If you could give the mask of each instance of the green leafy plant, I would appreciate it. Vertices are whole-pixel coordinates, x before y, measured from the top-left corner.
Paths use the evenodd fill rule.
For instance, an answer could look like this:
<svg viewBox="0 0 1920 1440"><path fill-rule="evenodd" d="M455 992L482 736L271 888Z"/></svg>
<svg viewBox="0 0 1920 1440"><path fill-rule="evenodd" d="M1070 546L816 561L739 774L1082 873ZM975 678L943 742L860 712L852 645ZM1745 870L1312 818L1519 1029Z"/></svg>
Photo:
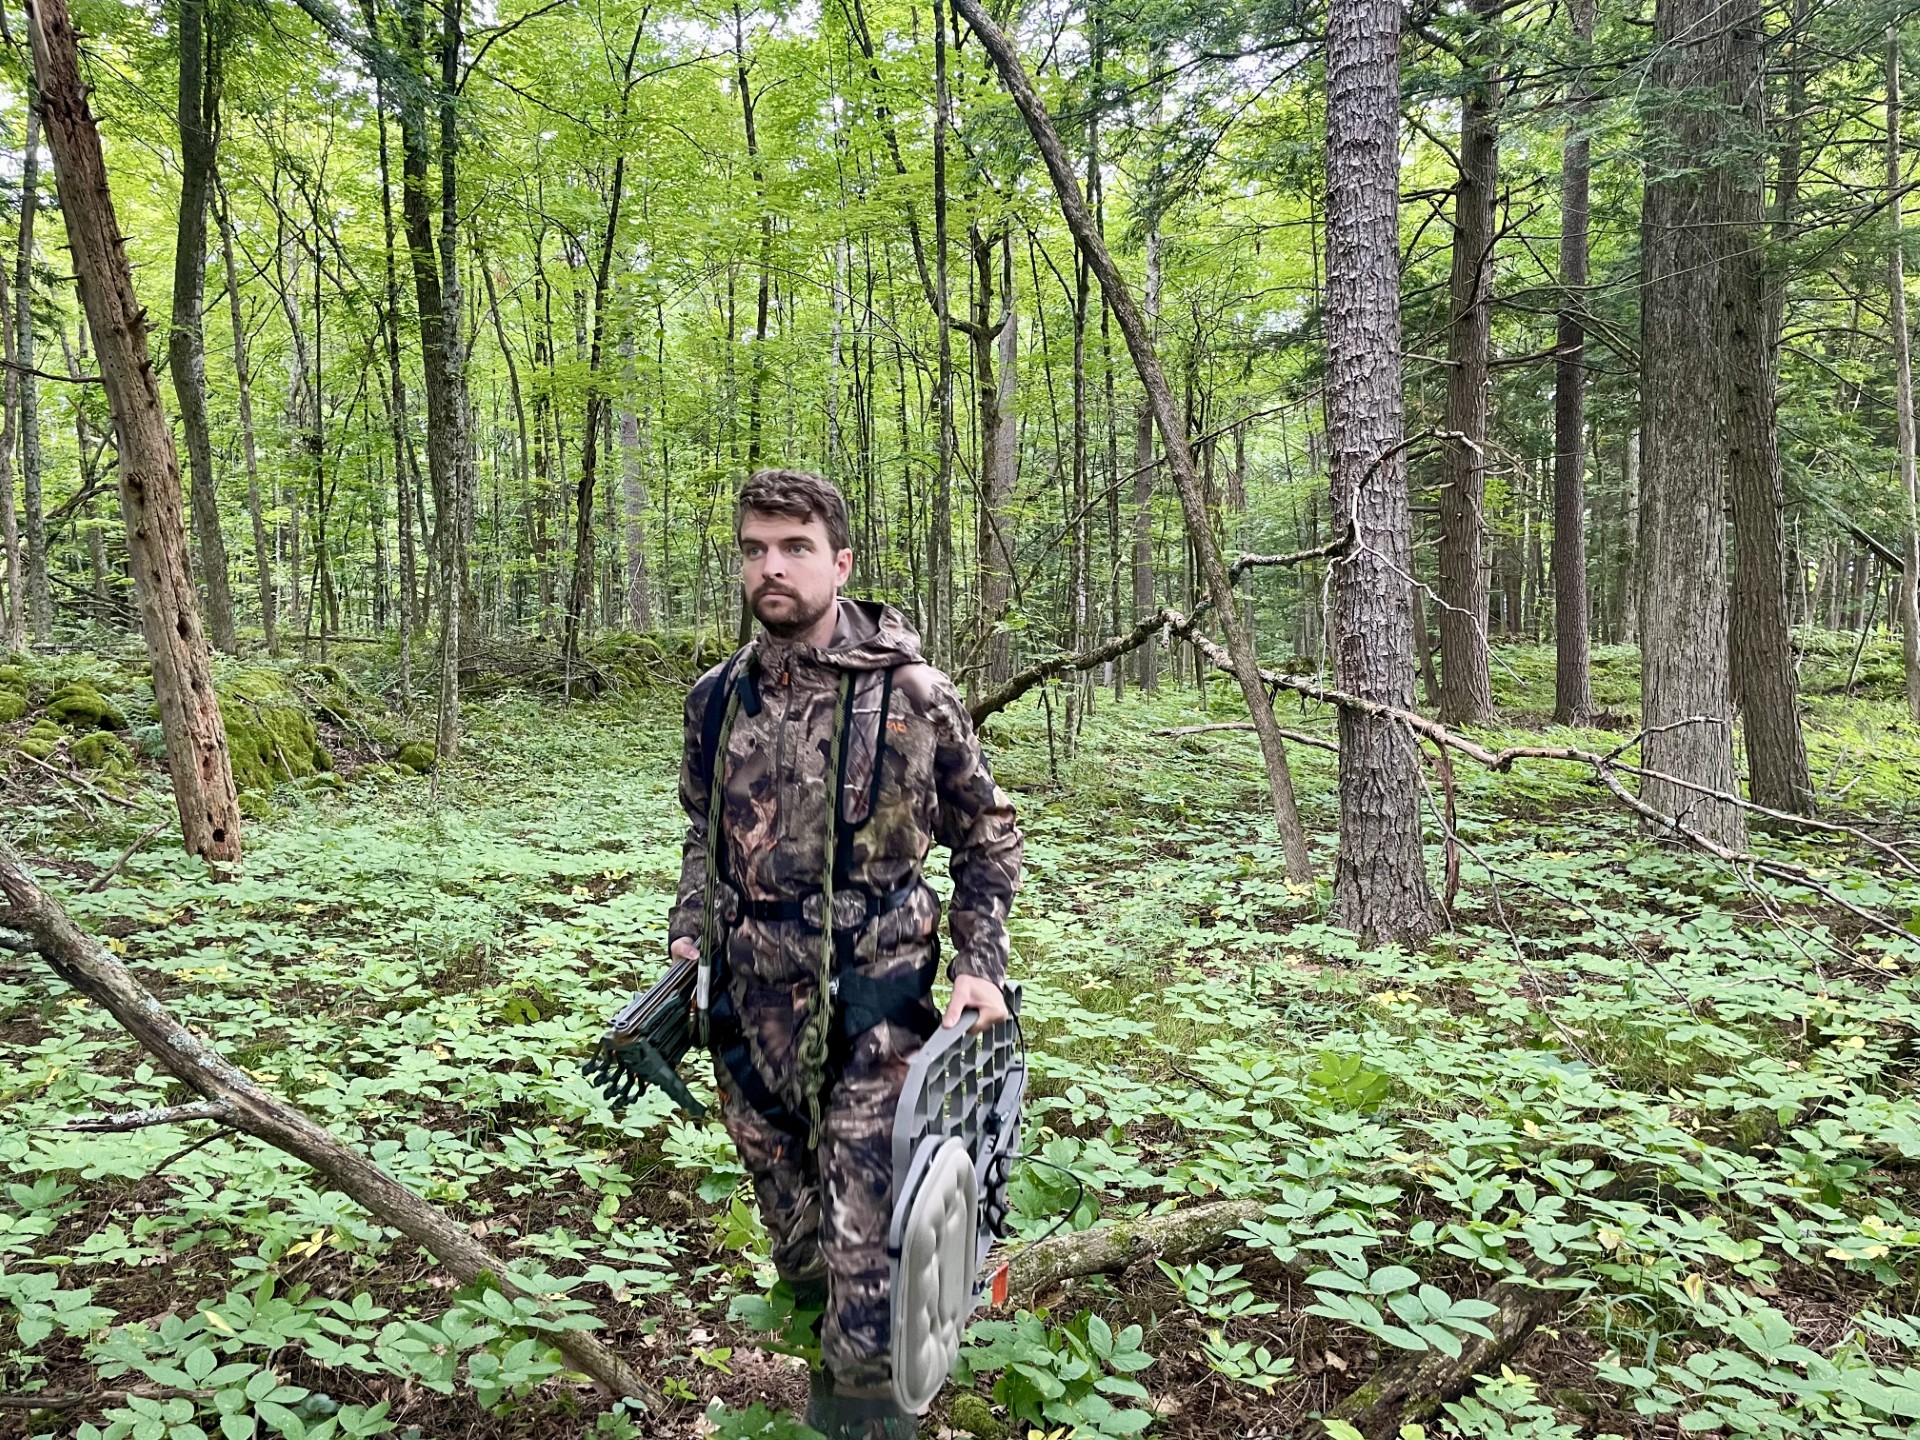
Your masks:
<svg viewBox="0 0 1920 1440"><path fill-rule="evenodd" d="M980 1321L971 1328L956 1367L956 1380L969 1385L975 1375L999 1371L991 1393L1017 1420L1036 1425L1064 1425L1091 1436L1131 1436L1143 1432L1154 1418L1148 1410L1114 1404L1114 1400L1146 1400L1147 1390L1131 1377L1151 1366L1154 1358L1141 1349L1142 1327L1132 1324L1117 1332L1093 1312L1083 1311L1063 1326L1050 1324L1044 1315L1021 1311L1010 1321Z"/></svg>

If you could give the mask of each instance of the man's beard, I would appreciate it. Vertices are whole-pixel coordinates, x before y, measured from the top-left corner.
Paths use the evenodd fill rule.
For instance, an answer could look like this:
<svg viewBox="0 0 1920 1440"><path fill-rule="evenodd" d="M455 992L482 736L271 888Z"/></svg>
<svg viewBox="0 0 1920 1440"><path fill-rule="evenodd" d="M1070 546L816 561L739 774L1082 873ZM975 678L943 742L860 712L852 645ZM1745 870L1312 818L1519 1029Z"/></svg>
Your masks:
<svg viewBox="0 0 1920 1440"><path fill-rule="evenodd" d="M753 607L755 616L770 635L782 639L790 639L811 629L828 611L837 597L831 596L817 606L807 608L796 592L783 589L771 591L764 588L755 596ZM774 593L790 600L795 608L789 618L782 620L771 619L761 610L761 600Z"/></svg>

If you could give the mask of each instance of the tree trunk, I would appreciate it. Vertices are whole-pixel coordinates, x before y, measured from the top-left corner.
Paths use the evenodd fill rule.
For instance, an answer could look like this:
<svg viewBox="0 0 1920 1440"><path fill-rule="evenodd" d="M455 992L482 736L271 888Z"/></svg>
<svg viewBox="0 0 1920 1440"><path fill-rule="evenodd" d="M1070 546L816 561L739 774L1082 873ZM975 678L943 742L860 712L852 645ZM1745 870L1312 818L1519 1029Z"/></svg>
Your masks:
<svg viewBox="0 0 1920 1440"><path fill-rule="evenodd" d="M179 81L178 110L182 175L168 347L169 367L187 445L191 477L190 498L192 528L206 602L206 617L213 646L224 653L237 654L233 609L207 415L206 359L202 316L207 255L207 211L218 146L221 81L219 42L208 23L206 0L181 0L178 9Z"/></svg>
<svg viewBox="0 0 1920 1440"><path fill-rule="evenodd" d="M1555 612L1556 670L1556 722L1568 725L1586 724L1594 715L1591 685L1585 499L1584 328L1581 316L1587 307L1590 150L1588 127L1594 109L1583 71L1576 71L1568 96L1568 133L1562 169L1560 278L1563 296L1557 328L1555 374L1555 436L1552 565ZM1595 20L1596 0L1572 0L1570 16L1579 66L1588 63Z"/></svg>
<svg viewBox="0 0 1920 1440"><path fill-rule="evenodd" d="M387 132L384 87L376 78L376 114L378 131L385 290L382 323L388 386L387 408L393 453L400 574L398 615L399 625L398 684L402 709L411 709L413 642L417 621L418 577L410 497L415 488L408 481L417 464L407 432L407 399L399 346L401 296L395 257L395 232L391 196L390 155Z"/></svg>
<svg viewBox="0 0 1920 1440"><path fill-rule="evenodd" d="M26 129L14 301L17 337L15 344L18 383L20 458L25 529L25 586L27 630L33 640L42 644L51 638L52 610L49 588L42 475L42 458L38 422L38 378L34 372L36 343L33 315L33 274L34 228L38 205L41 108L32 76L28 82Z"/></svg>
<svg viewBox="0 0 1920 1440"><path fill-rule="evenodd" d="M1008 633L1001 626L1010 597L1011 561L1001 542L1002 509L1012 480L1002 469L1007 453L1001 434L1010 423L1000 410L1002 398L1010 392L1003 377L995 374L996 346L1003 365L1008 352L1006 337L1013 324L1011 290L1006 291L1000 318L993 318L995 241L973 226L968 238L975 275L970 318L963 329L969 338L977 412L979 479L975 548L979 579L977 612L979 669L989 688L1004 681L1010 672L1011 652Z"/></svg>
<svg viewBox="0 0 1920 1440"><path fill-rule="evenodd" d="M736 76L743 116L746 147L755 188L755 202L757 207L758 251L756 306L753 356L749 375L748 428L746 467L749 471L759 468L762 450L762 405L766 363L765 352L770 314L771 255L773 221L759 149L754 99L744 47L744 22L740 5L733 6Z"/></svg>
<svg viewBox="0 0 1920 1440"><path fill-rule="evenodd" d="M1152 502L1156 477L1152 406L1143 398L1136 420L1135 467L1131 500L1134 514L1132 557L1133 602L1136 622L1154 611L1156 602L1152 526ZM1157 215L1147 216L1144 322L1150 339L1157 334L1162 273ZM1141 647L1136 663L1138 684L1147 694L1157 691L1159 645Z"/></svg>
<svg viewBox="0 0 1920 1440"><path fill-rule="evenodd" d="M1888 264L1889 324L1893 343L1896 399L1896 438L1900 485L1906 511L1904 565L1898 580L1900 621L1902 627L1906 698L1911 718L1920 723L1920 478L1917 474L1915 420L1910 340L1904 284L1900 142L1901 98L1899 31L1890 26L1887 39L1886 66L1887 141L1886 175L1891 235Z"/></svg>
<svg viewBox="0 0 1920 1440"><path fill-rule="evenodd" d="M27 8L32 50L73 264L96 348L117 437L119 488L155 694L186 848L211 863L231 861L240 855L240 820L224 732L187 561L179 467L149 356L147 332L115 217L98 135L80 74L78 46L64 0L36 0Z"/></svg>
<svg viewBox="0 0 1920 1440"><path fill-rule="evenodd" d="M1621 557L1620 612L1615 642L1625 645L1637 645L1639 638L1639 600L1642 567L1639 546L1641 451L1641 435L1637 426L1628 433L1623 449L1622 487L1624 491L1625 511L1619 547Z"/></svg>
<svg viewBox="0 0 1920 1440"><path fill-rule="evenodd" d="M1257 728L1290 879L1303 882L1311 878L1311 857L1295 804L1290 771L1271 701L1260 679L1250 636L1242 624L1227 574L1218 554L1181 417L1129 287L1113 262L1089 214L1070 161L1047 112L1009 41L977 0L954 0L955 8L975 32L1021 112L1049 170L1064 216L1120 327L1152 406L1167 459L1180 495L1186 525L1198 554L1216 617L1226 637L1252 721Z"/></svg>
<svg viewBox="0 0 1920 1440"><path fill-rule="evenodd" d="M24 650L26 642L26 601L20 539L13 487L12 465L20 404L21 377L17 366L17 335L9 279L0 267L0 351L6 363L4 376L0 376L0 513L0 568L6 583L6 605L0 609L0 654Z"/></svg>
<svg viewBox="0 0 1920 1440"><path fill-rule="evenodd" d="M1441 651L1440 718L1452 725L1477 724L1492 714L1488 631L1488 598L1483 557L1485 546L1485 487L1496 194L1498 179L1498 110L1500 102L1498 0L1471 0L1472 24L1466 92L1462 104L1459 178L1454 195L1447 382L1439 514L1438 625Z"/></svg>
<svg viewBox="0 0 1920 1440"><path fill-rule="evenodd" d="M1325 317L1328 375L1326 397L1334 533L1352 527L1352 551L1334 566L1332 636L1339 682L1346 691L1405 711L1413 708L1411 513L1404 458L1398 245L1399 7L1395 0L1333 0L1329 16L1327 134L1327 278ZM1343 708L1339 719L1340 848L1334 895L1342 920L1368 940L1419 943L1432 934L1435 907L1424 870L1420 818L1420 760L1413 736L1399 724Z"/></svg>
<svg viewBox="0 0 1920 1440"><path fill-rule="evenodd" d="M1730 631L1732 686L1742 717L1752 800L1792 814L1812 814L1814 796L1798 708L1785 583L1786 552L1783 483L1777 439L1775 345L1767 297L1770 283L1784 285L1786 277L1770 272L1766 250L1763 156L1766 119L1763 86L1763 19L1758 0L1743 0L1730 33L1731 77L1744 141L1722 173L1730 228L1723 280L1728 321L1728 479L1733 549Z"/></svg>
<svg viewBox="0 0 1920 1440"><path fill-rule="evenodd" d="M1727 153L1729 90L1731 0L1658 0L1642 217L1640 611L1645 766L1714 793L1735 792L1724 513L1726 454L1724 442L1725 317L1722 301L1724 182L1705 166ZM1683 818L1697 832L1735 849L1744 846L1744 816L1738 807L1663 780L1645 780L1641 796L1655 811Z"/></svg>
<svg viewBox="0 0 1920 1440"><path fill-rule="evenodd" d="M425 15L416 4L402 10L406 61L414 71L398 99L402 133L402 212L415 289L427 407L428 472L436 508L436 558L442 615L441 674L436 749L444 757L457 753L461 734L458 680L462 613L467 605L464 556L472 511L465 500L470 472L458 278L456 130L450 93L441 97L442 231L452 219L456 233L434 236L429 181L428 93L446 88L445 69L457 67L461 6L446 6L448 40L442 51L442 84L436 88L428 78ZM374 20L371 0L366 1L369 26Z"/></svg>
<svg viewBox="0 0 1920 1440"><path fill-rule="evenodd" d="M272 556L263 509L252 408L250 364L247 351L245 326L239 297L231 219L222 196L218 214L229 312L234 344L234 360L238 393L238 408L248 485L248 506L264 641L269 654L278 654L277 602Z"/></svg>
<svg viewBox="0 0 1920 1440"><path fill-rule="evenodd" d="M956 441L954 422L951 305L948 265L947 143L951 123L948 84L947 16L941 0L933 0L935 99L933 171L935 219L934 296L938 339L936 463L927 538L927 570L928 644L935 663L949 663L953 637L953 570L951 507L952 472Z"/></svg>
<svg viewBox="0 0 1920 1440"><path fill-rule="evenodd" d="M1001 626L1011 600L1014 569L1009 502L1017 476L1019 423L1017 413L1019 343L1010 231L1002 233L1000 255L1002 310L997 336L998 354L997 392L992 405L993 430L982 434L983 469L990 449L990 467L983 476L981 518L976 548L979 559L981 623L989 628L984 653L988 688L1004 683L1012 675L1013 649L1011 635ZM983 424L987 407L982 403Z"/></svg>
<svg viewBox="0 0 1920 1440"><path fill-rule="evenodd" d="M647 494L643 470L646 452L635 407L630 399L620 409L619 418L623 473L623 501L626 548L626 600L627 624L636 631L650 631L654 627L645 550ZM623 382L630 396L637 383L632 363L634 348L631 333L622 336Z"/></svg>

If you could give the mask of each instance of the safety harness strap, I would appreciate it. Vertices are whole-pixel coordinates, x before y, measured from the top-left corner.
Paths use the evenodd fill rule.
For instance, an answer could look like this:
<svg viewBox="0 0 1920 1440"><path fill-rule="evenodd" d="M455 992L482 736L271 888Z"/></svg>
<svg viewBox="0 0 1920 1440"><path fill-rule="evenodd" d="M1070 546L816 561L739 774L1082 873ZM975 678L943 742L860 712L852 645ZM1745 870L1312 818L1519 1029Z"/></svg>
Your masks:
<svg viewBox="0 0 1920 1440"><path fill-rule="evenodd" d="M825 932L809 909L816 904L821 921L831 916L834 890L855 890L867 901L860 923L821 934L824 990L821 1005L832 1008L823 1027L810 1016L802 1035L803 1049L827 1040L826 1073L818 1086L809 1086L809 1109L821 1105L855 1038L883 1023L897 1024L924 1040L938 1028L938 1016L929 1000L938 965L937 951L923 966L878 980L859 974L853 963L854 947L868 927L909 901L922 882L917 875L893 891L877 895L850 884L855 834L875 808L883 770L887 711L893 690L891 669L884 673L873 745L872 771L859 824L845 816L847 755L856 688L843 676L828 763L835 787L827 825L829 864L818 892L793 900L738 900L734 915L716 915L720 877L728 872L724 828L725 748L737 712L757 713L761 703L743 649L724 664L702 714L701 750L695 761L695 780L708 794L708 868L701 954L713 957L709 1039L715 1054L745 1102L782 1132L811 1142L815 1126L777 1095L754 1063L726 976L724 927L746 917L762 922L795 922Z"/></svg>

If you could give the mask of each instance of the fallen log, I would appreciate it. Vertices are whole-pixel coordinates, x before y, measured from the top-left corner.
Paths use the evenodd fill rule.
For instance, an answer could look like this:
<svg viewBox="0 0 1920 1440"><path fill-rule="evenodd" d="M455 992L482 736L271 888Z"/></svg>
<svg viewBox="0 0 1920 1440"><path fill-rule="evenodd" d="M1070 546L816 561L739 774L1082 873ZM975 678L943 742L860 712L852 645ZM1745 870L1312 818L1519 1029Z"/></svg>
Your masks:
<svg viewBox="0 0 1920 1440"><path fill-rule="evenodd" d="M1388 1440L1403 1433L1403 1427L1431 1420L1447 1402L1467 1392L1477 1376L1497 1371L1538 1327L1564 1308L1576 1292L1564 1289L1542 1289L1508 1285L1494 1293L1500 1310L1485 1322L1492 1336L1465 1336L1457 1358L1433 1349L1405 1354L1383 1368L1334 1408L1330 1417L1347 1423L1370 1440ZM1321 1419L1312 1419L1295 1432L1299 1440L1319 1440L1330 1433ZM1540 1271L1536 1279L1557 1279L1562 1271Z"/></svg>
<svg viewBox="0 0 1920 1440"><path fill-rule="evenodd" d="M76 926L65 910L39 887L12 846L0 838L0 927L31 935L38 953L64 982L102 1006L176 1077L211 1103L191 1118L214 1118L307 1164L376 1219L415 1241L464 1284L488 1275L506 1295L533 1299L546 1319L559 1323L563 1317L514 1280L505 1262L476 1240L466 1228L407 1188L302 1112L270 1094L224 1056L194 1035L116 959ZM590 1332L557 1331L555 1343L570 1363L609 1393L659 1410L665 1403L624 1360Z"/></svg>
<svg viewBox="0 0 1920 1440"><path fill-rule="evenodd" d="M1590 767L1596 781L1621 807L1641 819L1651 832L1681 841L1704 854L1730 865L1807 889L1854 916L1870 928L1898 937L1907 934L1900 924L1843 897L1807 866L1721 845L1685 823L1685 819L1659 811L1626 788L1620 775L1657 779L1703 797L1722 801L1788 826L1847 837L1877 852L1910 874L1920 874L1920 867L1890 844L1857 827L1784 812L1659 771L1622 761L1619 756L1649 732L1643 730L1606 753L1575 746L1508 746L1497 751L1459 735L1442 724L1417 713L1327 687L1309 679L1260 669L1257 677L1271 690L1287 689L1314 701L1394 721L1436 746L1465 755L1494 773L1505 773L1520 759L1561 761ZM1166 623L1168 632L1188 641L1216 669L1235 674L1232 658L1187 618L1170 612Z"/></svg>
<svg viewBox="0 0 1920 1440"><path fill-rule="evenodd" d="M1219 732L1253 732L1254 726L1249 722L1218 722L1160 729L1154 732L1158 737L1181 738ZM1337 742L1327 737L1282 727L1280 733L1291 743L1338 754Z"/></svg>
<svg viewBox="0 0 1920 1440"><path fill-rule="evenodd" d="M1125 1220L1050 1237L1010 1254L1009 1301L1027 1304L1068 1279L1123 1270L1140 1261L1159 1258L1174 1264L1185 1263L1229 1245L1234 1232L1264 1216L1267 1201L1249 1199L1215 1202L1133 1220Z"/></svg>

